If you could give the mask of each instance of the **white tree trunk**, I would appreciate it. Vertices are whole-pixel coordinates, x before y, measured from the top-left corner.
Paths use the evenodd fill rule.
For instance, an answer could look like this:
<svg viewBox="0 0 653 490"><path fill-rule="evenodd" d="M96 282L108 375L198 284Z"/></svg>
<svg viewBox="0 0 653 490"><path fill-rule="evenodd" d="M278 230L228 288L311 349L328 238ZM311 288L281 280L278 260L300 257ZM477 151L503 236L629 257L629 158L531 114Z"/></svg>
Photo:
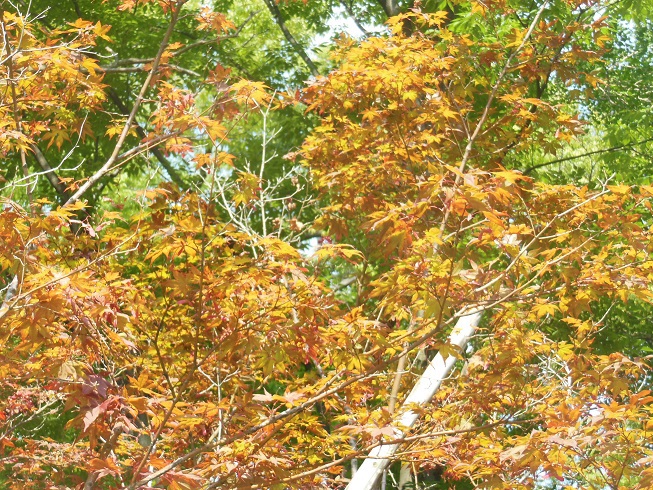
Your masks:
<svg viewBox="0 0 653 490"><path fill-rule="evenodd" d="M457 357L449 356L445 360L439 352L429 364L403 403L402 408L407 407L413 404L423 406L431 400L442 383L449 376ZM347 486L345 490L373 490L376 483L383 472L387 467L400 444L387 444L372 449ZM471 336L475 333L482 315L480 310L459 318L449 338L449 344L457 346L463 351ZM411 428L418 419L418 414L409 409L400 411L395 426L405 428ZM401 429L395 428L395 438L402 438L404 433Z"/></svg>

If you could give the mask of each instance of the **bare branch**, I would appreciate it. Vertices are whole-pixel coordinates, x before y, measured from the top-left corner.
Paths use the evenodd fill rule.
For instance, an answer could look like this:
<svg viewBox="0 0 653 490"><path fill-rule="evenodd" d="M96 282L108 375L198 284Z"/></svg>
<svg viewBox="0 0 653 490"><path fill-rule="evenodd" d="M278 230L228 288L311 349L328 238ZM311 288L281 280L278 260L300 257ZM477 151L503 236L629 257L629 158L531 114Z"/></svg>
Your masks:
<svg viewBox="0 0 653 490"><path fill-rule="evenodd" d="M34 155L35 159L43 171L43 173L54 189L55 189L62 201L66 201L70 197L70 193L68 192L64 183L60 179L56 173L55 169L52 168L43 153L37 145L33 144L31 148Z"/></svg>
<svg viewBox="0 0 653 490"><path fill-rule="evenodd" d="M353 21L357 27L367 38L370 34L364 27L357 17L352 9L351 4L347 3L346 0L340 0L340 3L343 7L349 16Z"/></svg>
<svg viewBox="0 0 653 490"><path fill-rule="evenodd" d="M397 0L378 0L378 2L381 6L386 14L387 17L390 18L395 16L399 14L400 12L399 6Z"/></svg>
<svg viewBox="0 0 653 490"><path fill-rule="evenodd" d="M255 11L250 14L240 26L232 33L210 39L203 39L190 44L188 44L171 53L171 58L177 56L195 48L214 44L218 44L222 41L237 38L245 27L260 11ZM101 70L108 72L119 72L118 68L142 64L142 65L152 63L155 58L127 58L123 59L118 59L108 66L100 67Z"/></svg>
<svg viewBox="0 0 653 490"><path fill-rule="evenodd" d="M306 53L304 49L289 31L278 7L274 0L264 0L264 1L282 32L286 38L308 67L314 77L319 76L319 72L316 66Z"/></svg>
<svg viewBox="0 0 653 490"><path fill-rule="evenodd" d="M533 165L524 170L523 174L527 175L537 169L555 164L574 160L590 156L599 154L616 152L625 149L631 148L653 141L653 136L639 141L628 143L607 148L592 151L576 155L561 158Z"/></svg>
<svg viewBox="0 0 653 490"><path fill-rule="evenodd" d="M169 42L179 18L179 12L187 0L178 0L175 7L172 10L170 23L161 43L157 54L152 64L152 68L143 84L116 144L111 155L103 166L94 174L67 200L66 204L71 204L79 200L86 192L90 188L102 178L105 174L109 172L114 165L126 140L137 113L146 93L149 88L154 76L160 65L163 54Z"/></svg>
<svg viewBox="0 0 653 490"><path fill-rule="evenodd" d="M150 150L157 159L168 174L173 182L181 189L186 189L188 186L175 169L171 162L168 160L160 149L156 147L152 147ZM109 87L107 92L112 101L123 115L129 115L131 112L122 100L117 92L113 87ZM140 124L136 122L135 125L135 130L141 139L146 140L147 134Z"/></svg>

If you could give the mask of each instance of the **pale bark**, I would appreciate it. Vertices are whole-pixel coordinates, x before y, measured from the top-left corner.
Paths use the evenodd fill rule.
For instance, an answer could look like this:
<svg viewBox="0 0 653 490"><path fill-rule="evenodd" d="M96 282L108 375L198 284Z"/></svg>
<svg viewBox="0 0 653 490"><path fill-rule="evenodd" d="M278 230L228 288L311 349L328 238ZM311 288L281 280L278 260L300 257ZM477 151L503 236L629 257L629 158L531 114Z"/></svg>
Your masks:
<svg viewBox="0 0 653 490"><path fill-rule="evenodd" d="M450 355L445 359L439 352L432 360L403 403L400 414L395 423L394 438L399 439L403 437L406 430L411 428L418 419L418 414L409 407L422 406L431 401L444 380L448 377L456 361L456 357ZM347 486L346 490L373 490L378 480L391 461L394 454L399 449L399 444L388 444L374 448L360 467ZM448 343L463 350L476 330L482 315L481 311L476 311L459 319L449 338Z"/></svg>

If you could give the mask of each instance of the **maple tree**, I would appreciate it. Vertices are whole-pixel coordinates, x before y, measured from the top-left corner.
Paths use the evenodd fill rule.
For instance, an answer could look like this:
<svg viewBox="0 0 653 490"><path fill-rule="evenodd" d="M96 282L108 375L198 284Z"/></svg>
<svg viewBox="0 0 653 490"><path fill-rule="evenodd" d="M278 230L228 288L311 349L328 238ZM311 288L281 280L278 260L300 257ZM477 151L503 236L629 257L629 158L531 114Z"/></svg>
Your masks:
<svg viewBox="0 0 653 490"><path fill-rule="evenodd" d="M619 353L599 345L613 310L649 307L653 264L650 259L653 186L606 177L596 185L555 184L525 174L524 156L535 149L549 155L575 142L586 126L576 104L588 104L600 83L595 71L610 50L610 18L600 0L456 2L401 11L400 4L384 2L388 31L362 40L339 39L328 75L314 77L306 87L275 91L262 81L238 77L222 63L198 73L180 64L191 50L237 38L250 20L231 22L222 10L182 0L126 1L104 5L117 21L141 16L165 20L150 56L105 64L99 47L110 46L115 26L80 18L60 27L27 10L1 8L3 81L0 150L7 163L0 216L0 270L4 288L0 313L0 443L3 483L10 488L375 488L380 475L399 489L433 471L447 488L653 488L650 370L646 357ZM304 120L305 109L316 125L283 162L276 153L285 147L278 120ZM318 70L284 22L285 9L301 8L265 2L285 38L317 76ZM128 103L110 82L130 67ZM134 190L107 191L130 171ZM211 35L198 40L183 40L183 29ZM548 94L550 86L567 87L566 98ZM149 156L161 166L164 178L156 177Z"/></svg>

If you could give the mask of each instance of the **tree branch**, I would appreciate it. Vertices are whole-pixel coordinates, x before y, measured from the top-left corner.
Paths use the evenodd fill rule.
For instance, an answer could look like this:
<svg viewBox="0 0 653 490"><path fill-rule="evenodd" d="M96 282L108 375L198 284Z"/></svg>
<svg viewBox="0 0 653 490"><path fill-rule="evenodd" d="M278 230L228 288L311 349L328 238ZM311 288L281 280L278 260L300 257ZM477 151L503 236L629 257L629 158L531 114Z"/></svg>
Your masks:
<svg viewBox="0 0 653 490"><path fill-rule="evenodd" d="M287 27L279 9L274 0L264 0L264 1L279 27L286 38L308 67L314 77L318 77L319 72L316 66L299 43L290 32Z"/></svg>
<svg viewBox="0 0 653 490"><path fill-rule="evenodd" d="M403 412L396 422L394 430L395 438L401 440L404 436L404 431L396 427L412 428L420 415L409 407L416 406L423 406L431 400L442 383L449 375L457 359L454 355L448 355L446 359L439 353L432 360L407 397L402 404ZM374 490L377 481L387 467L400 444L394 443L374 448L347 485L346 490ZM475 332L482 315L481 311L476 311L460 318L449 338L448 344L457 346L462 352L471 337Z"/></svg>
<svg viewBox="0 0 653 490"><path fill-rule="evenodd" d="M540 168L558 163L569 161L589 156L605 153L615 152L626 148L630 148L644 144L653 140L653 136L636 142L634 142L615 146L608 148L591 151L585 153L557 159L531 166L524 170L524 175L528 175L533 171Z"/></svg>
<svg viewBox="0 0 653 490"><path fill-rule="evenodd" d="M72 0L73 6L75 10L76 16L77 14L78 18L83 18L84 16L82 13L77 0Z"/></svg>
<svg viewBox="0 0 653 490"><path fill-rule="evenodd" d="M44 154L36 144L32 144L31 149L37 162L43 171L43 173L52 186L56 191L63 203L70 197L70 193L67 190L65 184L61 181L56 172L49 164Z"/></svg>
<svg viewBox="0 0 653 490"><path fill-rule="evenodd" d="M359 30L367 37L371 34L366 30L362 24L358 19L355 14L350 4L343 0L338 0L353 21Z"/></svg>
<svg viewBox="0 0 653 490"><path fill-rule="evenodd" d="M205 39L183 46L172 53L171 58L177 56L195 48L218 43L225 40L237 38L245 27L260 11L253 11L233 33L220 36L210 39ZM124 59L118 59L109 65L100 68L104 71L109 72L121 72L118 68L135 65L152 63L155 58L126 58Z"/></svg>
<svg viewBox="0 0 653 490"><path fill-rule="evenodd" d="M378 0L378 2L381 6L386 14L388 18L394 17L400 13L398 2L395 0Z"/></svg>
<svg viewBox="0 0 653 490"><path fill-rule="evenodd" d="M143 84L116 144L112 153L103 166L94 174L67 200L65 204L72 204L81 198L86 192L90 188L102 178L105 174L109 172L115 163L126 140L137 113L146 93L161 62L162 57L173 33L176 24L179 18L180 10L187 0L178 0L171 13L171 19L160 45L156 56L152 64L152 68Z"/></svg>
<svg viewBox="0 0 653 490"><path fill-rule="evenodd" d="M106 73L130 73L145 72L148 70L143 66L109 66L105 67L100 67L98 71ZM166 64L162 64L161 67L168 67L176 71L199 78L201 75L195 71L182 67L178 65L168 63Z"/></svg>
<svg viewBox="0 0 653 490"><path fill-rule="evenodd" d="M170 161L165 156L159 148L154 147L150 150L157 159L168 174L173 182L181 189L189 188L187 184L178 173ZM109 87L107 93L114 104L123 115L129 115L131 112L127 106L122 100L117 92L113 87ZM134 125L138 136L143 140L147 138L147 134L140 124L136 122Z"/></svg>
<svg viewBox="0 0 653 490"><path fill-rule="evenodd" d="M404 432L397 427L412 428L420 415L409 408L413 405L423 406L431 400L441 384L451 371L456 360L453 356L444 357L438 352L419 379L402 405L402 408L407 408L395 422L393 429L398 438L403 437ZM462 175L471 157L474 145L488 117L493 102L514 58L524 47L534 31L541 16L550 2L546 0L541 6L525 34L523 40L507 59L489 95L487 103L473 132L469 137L458 169L460 173L455 178L454 186L458 186ZM373 449L347 486L345 490L374 490L377 481L387 467L399 447L399 443ZM482 310L476 309L460 317L449 338L449 344L458 346L462 351L476 330L482 315ZM440 227L440 233L443 234L449 215L448 208Z"/></svg>
<svg viewBox="0 0 653 490"><path fill-rule="evenodd" d="M396 362L403 356L422 345L439 331L441 327L456 319L460 319L477 314L462 312L453 316L445 322L438 322L436 327L413 341L401 351L387 359L381 361L364 372L359 374L350 376L336 385L336 381L341 377L342 372L336 374L324 386L320 393L297 405L270 416L265 420L253 426L236 433L225 439L216 440L217 432L212 435L206 443L197 447L156 471L144 477L140 480L130 485L124 487L120 490L133 490L167 473L185 462L206 451L215 449L215 447L228 445L248 435L253 434L282 420L290 418L312 406L317 402L337 393L345 388L371 376L375 376L378 371L387 367ZM481 314L486 308L480 306L473 310Z"/></svg>

